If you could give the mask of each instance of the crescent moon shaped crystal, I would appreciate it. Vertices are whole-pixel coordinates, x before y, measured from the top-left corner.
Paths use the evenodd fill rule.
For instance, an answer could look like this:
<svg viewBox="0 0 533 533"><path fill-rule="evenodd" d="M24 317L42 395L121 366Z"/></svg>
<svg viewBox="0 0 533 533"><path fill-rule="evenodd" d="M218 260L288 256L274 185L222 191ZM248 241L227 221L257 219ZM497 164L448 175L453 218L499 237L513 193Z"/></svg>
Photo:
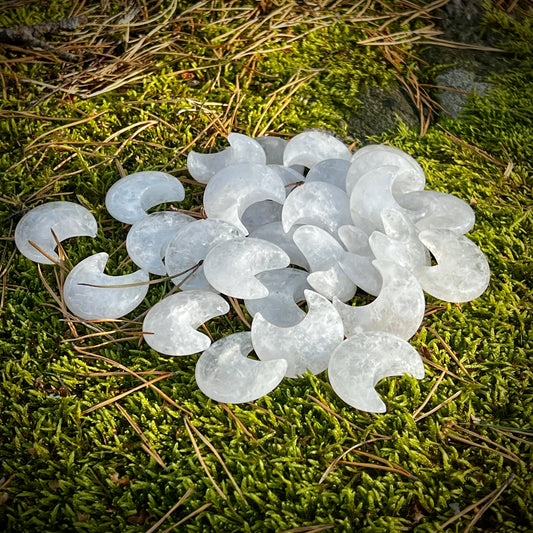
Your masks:
<svg viewBox="0 0 533 533"><path fill-rule="evenodd" d="M363 332L355 335L342 342L333 352L330 359L328 369L328 377L331 385L338 396L348 404L363 411L378 413L386 413L386 406L377 393L375 387L379 381L387 377L398 376L409 374L417 379L422 379L425 374L423 362L414 348L404 340L389 333L381 332Z"/></svg>
<svg viewBox="0 0 533 533"><path fill-rule="evenodd" d="M229 304L220 296L210 291L192 290L171 295L165 298L153 306L144 318L143 325L144 338L148 345L158 352L166 355L177 356L189 355L200 352L208 348L211 342L208 336L196 331L199 326L211 318L225 314L229 311Z"/></svg>
<svg viewBox="0 0 533 533"><path fill-rule="evenodd" d="M185 191L180 181L172 175L157 171L143 171L125 176L113 184L107 193L105 202L108 212L116 219L123 223L132 224L136 222L147 215L147 210L163 203L175 201L180 203L185 197Z"/></svg>
<svg viewBox="0 0 533 533"><path fill-rule="evenodd" d="M215 401L227 403L241 403L253 401L267 394L277 387L284 377L287 367L287 362L282 359L267 361L257 361L246 357L253 349L250 332L243 332L229 335L213 343L200 357L196 365L195 376L198 386L204 394Z"/></svg>
<svg viewBox="0 0 533 533"><path fill-rule="evenodd" d="M52 232L53 231L60 242L72 237L86 236L95 237L97 233L97 223L95 218L84 206L70 202L59 201L43 204L31 210L22 217L15 228L15 243L18 250L26 257L35 262L43 264L55 264L52 260L46 257L31 244L32 241L49 256L59 262L59 257L55 251L57 244Z"/></svg>
<svg viewBox="0 0 533 533"><path fill-rule="evenodd" d="M85 320L102 319L117 319L127 314L136 308L146 296L148 289L149 273L143 270L120 276L110 276L103 273L108 259L108 253L102 252L84 259L71 270L66 279L63 290L65 302L70 311L75 315ZM127 285L140 284L136 286Z"/></svg>

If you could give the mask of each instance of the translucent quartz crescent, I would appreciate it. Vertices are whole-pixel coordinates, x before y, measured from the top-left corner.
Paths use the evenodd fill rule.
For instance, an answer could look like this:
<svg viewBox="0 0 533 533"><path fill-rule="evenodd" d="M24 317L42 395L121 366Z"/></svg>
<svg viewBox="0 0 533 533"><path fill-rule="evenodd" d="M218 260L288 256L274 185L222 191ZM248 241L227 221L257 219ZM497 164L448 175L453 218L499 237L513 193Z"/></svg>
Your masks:
<svg viewBox="0 0 533 533"><path fill-rule="evenodd" d="M282 205L285 200L285 190L283 182L277 173L269 167L265 165L243 163L225 168L213 176L208 183L204 192L204 207L208 218L220 219L232 224L240 230L244 235L248 235L248 231L241 221L241 217L246 209L253 204L265 200L272 200Z"/></svg>
<svg viewBox="0 0 533 533"><path fill-rule="evenodd" d="M408 193L407 194L397 195L397 201L402 207L407 209L411 212L410 218L414 220L417 228L420 230L429 229L447 229L459 234L464 234L471 230L475 222L475 214L473 210L467 203L453 195L436 191L428 190L421 190Z"/></svg>
<svg viewBox="0 0 533 533"><path fill-rule="evenodd" d="M327 232L316 226L305 225L300 227L294 232L293 239L308 261L311 272L307 279L308 283L318 292L329 299L335 297L344 302L353 298L357 288L340 266L339 261L347 253L338 242Z"/></svg>
<svg viewBox="0 0 533 533"><path fill-rule="evenodd" d="M219 152L208 154L204 154L192 151L188 153L187 162L187 167L189 172L194 179L201 183L207 184L213 176L225 167L241 163L251 163L266 164L266 157L265 152L260 144L255 140L245 135L231 132L228 136L229 147Z"/></svg>
<svg viewBox="0 0 533 533"><path fill-rule="evenodd" d="M271 165L283 165L283 153L288 142L284 139L280 137L270 136L255 137L255 141L259 143L263 149L266 155L266 164Z"/></svg>
<svg viewBox="0 0 533 533"><path fill-rule="evenodd" d="M395 335L403 339L408 340L415 334L423 320L425 309L425 300L422 288L416 278L409 271L393 261L374 260L374 265L381 274L383 280L380 292L375 300L368 305L358 306L347 305L337 300L332 301L343 321L345 334L348 338L362 331L384 331Z"/></svg>
<svg viewBox="0 0 533 533"><path fill-rule="evenodd" d="M281 224L282 205L276 202L269 200L264 200L250 205L244 212L241 217L241 221L250 234L257 229L274 222L279 222Z"/></svg>
<svg viewBox="0 0 533 533"><path fill-rule="evenodd" d="M215 401L227 403L240 403L253 401L267 394L276 388L283 378L287 367L287 362L282 359L270 361L259 361L248 358L247 355L253 350L250 332L242 332L229 335L213 343L200 357L196 365L195 376L199 388L207 396Z"/></svg>
<svg viewBox="0 0 533 533"><path fill-rule="evenodd" d="M115 219L128 224L132 224L147 215L146 211L154 206L173 201L182 201L185 197L185 191L180 181L172 175L157 171L142 171L123 177L113 184L107 192L105 201L107 210Z"/></svg>
<svg viewBox="0 0 533 533"><path fill-rule="evenodd" d="M299 226L293 226L289 232L284 232L281 221L277 221L262 225L250 232L250 237L262 239L273 243L278 246L288 254L291 264L299 266L309 271L309 265L304 255L294 242L293 237L294 233Z"/></svg>
<svg viewBox="0 0 533 533"><path fill-rule="evenodd" d="M148 272L140 270L131 274L119 276L110 276L103 273L108 259L108 253L102 252L85 259L76 265L70 272L65 281L63 292L66 305L73 314L83 319L89 320L96 319L117 319L129 313L141 303L147 294L149 277ZM82 284L117 286L107 288L87 286ZM137 286L119 287L123 285L136 284L145 283Z"/></svg>
<svg viewBox="0 0 533 533"><path fill-rule="evenodd" d="M350 224L350 225L341 226L338 230L338 235L340 240L345 247L347 251L361 255L365 255L374 258L373 253L368 242L369 238L368 234L359 227Z"/></svg>
<svg viewBox="0 0 533 533"><path fill-rule="evenodd" d="M330 355L337 346L342 342L344 335L342 320L333 306L326 298L310 290L305 290L305 298L308 303L309 311L302 321L292 327L278 327L265 320L260 313L256 314L252 323L252 343L257 356L264 361L282 358L287 360L288 366L286 373L286 377L296 377L303 374L308 370L314 374L318 374L327 368Z"/></svg>
<svg viewBox="0 0 533 533"><path fill-rule="evenodd" d="M350 168L347 173L346 178L346 192L350 194L356 182L365 174L381 166L390 165L398 167L401 176L394 185L394 193L405 193L424 189L426 180L423 169L413 157L399 149L385 145L368 145L355 152L352 158Z"/></svg>
<svg viewBox="0 0 533 533"><path fill-rule="evenodd" d="M363 411L378 413L386 413L386 406L376 392L375 387L379 381L387 377L398 376L409 374L417 379L422 379L425 374L423 362L415 349L407 342L400 338L386 332L365 332L352 336L340 344L334 351L329 361L328 376L331 385L337 395L348 404Z"/></svg>
<svg viewBox="0 0 533 533"><path fill-rule="evenodd" d="M326 159L316 164L310 169L305 178L305 182L322 181L331 184L345 191L346 176L347 172L350 167L350 161L343 159Z"/></svg>
<svg viewBox="0 0 533 533"><path fill-rule="evenodd" d="M373 264L374 256L362 255L350 252L347 252L339 258L338 263L342 270L355 286L360 288L364 291L371 295L377 296L381 290L382 280L381 276ZM346 299L342 300L340 301L348 301Z"/></svg>
<svg viewBox="0 0 533 533"><path fill-rule="evenodd" d="M143 321L144 340L155 350L160 353L173 356L182 356L201 352L210 346L211 342L208 336L196 331L199 326L211 318L225 314L229 311L229 305L224 298L210 291L193 290L170 295L153 306L148 312Z"/></svg>
<svg viewBox="0 0 533 533"><path fill-rule="evenodd" d="M150 214L134 223L127 234L126 243L126 248L129 255L132 260L138 267L151 273L162 276L166 275L166 267L162 260L164 256L168 245L178 231L186 224L194 222L194 218L183 213L172 211L163 211Z"/></svg>
<svg viewBox="0 0 533 533"><path fill-rule="evenodd" d="M307 282L307 272L298 269L290 268L268 271L257 274L257 279L266 286L269 291L268 297L256 299L245 299L244 302L247 309L251 316L255 316L259 312L268 321L278 326L284 327L293 325L300 321L305 316L305 312L295 303L304 300L304 290L310 288Z"/></svg>
<svg viewBox="0 0 533 533"><path fill-rule="evenodd" d="M308 130L298 134L290 140L285 148L283 158L283 162L285 166L298 165L302 165L309 168L326 159L342 159L351 160L352 154L346 145L334 136L325 132Z"/></svg>
<svg viewBox="0 0 533 533"><path fill-rule="evenodd" d="M59 201L42 204L26 213L17 224L15 231L15 244L19 251L26 257L35 262L46 264L54 263L31 245L29 241L33 242L50 256L59 262L59 257L54 250L57 245L51 230L53 230L59 242L72 237L84 236L95 237L97 230L97 223L94 217L85 207L71 202Z"/></svg>
<svg viewBox="0 0 533 533"><path fill-rule="evenodd" d="M297 185L302 183L306 178L300 173L292 168L279 165L270 165L269 167L276 171L281 178L283 182L285 187L286 195L288 195Z"/></svg>
<svg viewBox="0 0 533 533"><path fill-rule="evenodd" d="M176 233L166 249L165 258L166 273L171 276L187 271L185 274L175 277L171 280L183 290L200 289L207 290L211 288L204 274L203 265L199 266L194 273L190 272L199 262L204 260L211 248L223 241L242 237L241 232L230 224L219 220L201 219L186 225Z"/></svg>
<svg viewBox="0 0 533 533"><path fill-rule="evenodd" d="M446 301L459 303L473 300L482 294L486 289L490 280L490 268L486 257L476 244L464 236L457 234L450 230L423 230L419 235L420 240L430 250L438 264L434 266L423 266L416 270L415 275L425 291L436 298Z"/></svg>
<svg viewBox="0 0 533 533"><path fill-rule="evenodd" d="M232 297L254 299L268 296L269 291L258 279L255 275L265 271L284 268L288 266L290 260L287 254L279 247L267 241L253 238L243 238L225 241L212 248L206 256L204 264L204 273L209 283L217 290Z"/></svg>
<svg viewBox="0 0 533 533"><path fill-rule="evenodd" d="M412 272L420 266L430 265L431 263L428 251L418 237L419 232L415 225L400 212L393 208L383 209L381 214L385 233L377 232L373 232L369 239L370 246L376 258L386 260L390 259Z"/></svg>
<svg viewBox="0 0 533 533"><path fill-rule="evenodd" d="M318 226L335 235L340 226L352 223L349 198L344 191L335 186L328 183L316 181L304 184L294 189L288 196L283 206L282 215L283 228L287 233L294 224L308 224Z"/></svg>

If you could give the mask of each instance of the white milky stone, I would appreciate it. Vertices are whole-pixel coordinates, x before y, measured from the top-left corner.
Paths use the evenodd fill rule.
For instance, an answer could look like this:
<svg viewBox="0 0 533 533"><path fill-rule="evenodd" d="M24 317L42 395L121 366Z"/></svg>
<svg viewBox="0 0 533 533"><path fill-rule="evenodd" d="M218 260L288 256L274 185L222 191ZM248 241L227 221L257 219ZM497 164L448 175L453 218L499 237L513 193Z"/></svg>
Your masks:
<svg viewBox="0 0 533 533"><path fill-rule="evenodd" d="M97 232L97 223L94 217L84 206L70 202L58 201L42 204L26 213L17 224L15 231L15 243L18 250L26 257L35 262L43 264L53 264L53 262L31 245L30 241L34 243L52 258L59 262L59 257L54 250L57 245L51 230L60 242L72 237L84 236L95 237Z"/></svg>
<svg viewBox="0 0 533 533"><path fill-rule="evenodd" d="M286 167L281 165L269 165L269 167L276 171L279 175L284 183L286 194L288 196L290 192L294 190L298 185L304 182L308 178L304 178L304 176L296 170L290 167Z"/></svg>
<svg viewBox="0 0 533 533"><path fill-rule="evenodd" d="M263 149L266 155L266 164L271 165L283 165L283 155L285 148L288 143L285 139L279 137L271 136L262 136L260 137L256 137L255 141L259 143Z"/></svg>
<svg viewBox="0 0 533 533"><path fill-rule="evenodd" d="M445 301L462 303L470 301L475 299L485 291L490 281L490 268L486 257L477 245L466 237L455 233L450 230L425 230L420 232L419 238L435 257L438 265L432 266L423 266L417 269L415 274L423 288L428 294Z"/></svg>
<svg viewBox="0 0 533 533"><path fill-rule="evenodd" d="M327 369L330 354L342 342L344 335L342 320L333 306L326 298L310 290L305 290L305 298L308 304L308 312L301 322L289 327L280 327L270 323L262 317L261 313L256 314L252 323L252 343L257 356L264 361L282 358L287 360L288 366L286 373L286 377L296 377L303 374L308 370L315 375Z"/></svg>
<svg viewBox="0 0 533 533"><path fill-rule="evenodd" d="M151 208L160 204L175 201L182 201L185 197L185 191L180 181L172 175L157 171L143 171L128 175L120 179L109 188L105 198L106 207L111 216L123 223L132 224L139 220L147 215L146 211Z"/></svg>
<svg viewBox="0 0 533 533"><path fill-rule="evenodd" d="M168 245L178 231L186 224L193 222L194 218L183 213L173 211L153 212L133 224L128 233L126 240L126 248L129 255L132 260L138 267L151 273L162 276L166 275L166 267L162 260L164 256Z"/></svg>
<svg viewBox="0 0 533 533"><path fill-rule="evenodd" d="M371 222L375 229L382 231L384 228L382 223L381 214L382 210L386 208L394 208L407 215L409 211L401 207L397 202L393 194L393 185L395 181L400 175L400 168L393 166L383 166L372 170L362 175L353 188L350 198L350 209L354 225L358 225L361 218Z"/></svg>
<svg viewBox="0 0 533 533"><path fill-rule="evenodd" d="M290 268L268 271L257 274L259 281L266 286L269 291L268 297L256 299L245 299L244 302L247 309L251 316L255 316L259 312L268 321L278 326L291 326L302 320L306 313L295 303L304 300L304 290L311 288L307 282L307 272L298 269Z"/></svg>
<svg viewBox="0 0 533 533"><path fill-rule="evenodd" d="M208 336L196 331L203 323L212 318L226 314L230 310L229 305L225 299L211 291L191 290L171 295L158 302L149 310L144 319L143 324L144 339L150 347L162 354L174 356L182 356L194 354L202 351L209 347L211 342Z"/></svg>
<svg viewBox="0 0 533 533"><path fill-rule="evenodd" d="M117 319L127 314L139 306L147 294L148 288L149 275L147 271L140 270L130 274L118 276L111 276L103 273L109 256L104 251L88 257L76 265L70 272L65 281L63 292L66 305L73 314L83 319L89 320L98 319ZM113 286L108 288L88 286L83 284ZM141 284L136 286L119 287L120 285Z"/></svg>
<svg viewBox="0 0 533 533"><path fill-rule="evenodd" d="M383 209L381 214L385 233L377 232L373 232L369 239L370 246L376 258L386 260L392 260L412 272L419 267L431 264L430 256L428 251L418 237L419 232L415 225L400 212L393 208Z"/></svg>
<svg viewBox="0 0 533 533"><path fill-rule="evenodd" d="M282 359L270 361L259 361L246 357L253 350L250 331L232 334L218 340L202 353L196 365L195 374L197 385L204 394L215 401L227 403L241 403L253 401L269 393L277 387L284 377L288 363Z"/></svg>
<svg viewBox="0 0 533 533"><path fill-rule="evenodd" d="M422 379L425 374L423 362L414 348L407 342L400 338L386 332L363 332L348 338L335 349L329 361L328 376L331 385L337 395L348 404L363 411L378 413L386 413L386 406L375 390L375 386L384 378L408 374L417 379Z"/></svg>
<svg viewBox="0 0 533 533"><path fill-rule="evenodd" d="M347 173L345 190L350 194L356 182L365 174L381 166L390 165L398 167L400 171L401 176L394 185L394 192L401 193L420 190L424 189L426 180L423 169L413 157L399 149L385 145L368 145L355 152L352 158L350 168Z"/></svg>
<svg viewBox="0 0 533 533"><path fill-rule="evenodd" d="M204 267L204 273L209 283L218 291L232 297L254 299L268 296L269 291L259 280L255 275L261 272L284 268L288 266L290 262L289 256L279 247L270 242L254 238L242 238L222 242L211 249L205 258Z"/></svg>
<svg viewBox="0 0 533 533"><path fill-rule="evenodd" d="M308 276L307 281L317 292L329 299L335 297L342 301L347 301L354 297L357 287L340 267L339 260L347 253L334 237L319 227L310 225L305 225L300 227L294 232L293 239L304 255L309 264L311 272Z"/></svg>
<svg viewBox="0 0 533 533"><path fill-rule="evenodd" d="M304 184L294 189L288 196L283 206L282 215L283 228L287 233L294 224L311 224L322 228L335 235L340 226L352 223L350 212L350 201L345 192L337 187L328 183L316 181Z"/></svg>
<svg viewBox="0 0 533 533"><path fill-rule="evenodd" d="M356 253L357 254L374 258L374 255L369 244L369 235L359 227L351 224L339 227L338 234L340 240L348 252Z"/></svg>
<svg viewBox="0 0 533 533"><path fill-rule="evenodd" d="M204 154L192 151L188 153L187 162L187 167L189 172L194 179L201 183L207 184L214 175L224 168L233 165L241 163L249 163L266 164L266 155L261 145L255 140L245 135L231 132L228 136L229 147L219 152L208 154Z"/></svg>
<svg viewBox="0 0 533 533"><path fill-rule="evenodd" d="M291 264L302 267L306 270L309 270L308 262L302 252L294 242L293 237L294 233L299 226L293 226L289 232L284 232L281 221L276 221L262 225L250 232L250 237L262 239L273 243L278 246L288 254Z"/></svg>
<svg viewBox="0 0 533 533"><path fill-rule="evenodd" d="M241 217L241 221L250 234L259 228L271 223L277 222L281 223L282 205L271 200L265 200L251 205L244 211Z"/></svg>
<svg viewBox="0 0 533 533"><path fill-rule="evenodd" d="M253 204L265 200L272 200L282 205L285 200L285 190L283 182L277 173L268 166L252 163L243 163L224 168L212 177L206 187L203 198L205 211L208 218L221 219L234 225L246 236L248 231L241 221L241 217L247 208Z"/></svg>
<svg viewBox="0 0 533 533"><path fill-rule="evenodd" d="M343 159L326 159L316 164L310 169L305 178L305 182L320 181L332 184L344 191L345 189L346 178L347 172L350 167L350 161Z"/></svg>
<svg viewBox="0 0 533 533"><path fill-rule="evenodd" d="M382 280L381 276L373 264L374 256L362 255L350 252L347 252L339 258L338 262L340 267L355 286L360 288L364 291L373 296L377 296L381 290ZM341 301L347 301L347 299L341 299Z"/></svg>
<svg viewBox="0 0 533 533"><path fill-rule="evenodd" d="M436 191L428 190L423 190L419 191L415 191L397 196L397 200L400 205L412 212L411 218L415 220L416 226L419 230L430 229L447 229L459 234L465 234L473 228L475 221L475 214L473 210L467 203L453 195Z"/></svg>
<svg viewBox="0 0 533 533"><path fill-rule="evenodd" d="M425 309L425 300L422 288L416 278L407 269L392 261L375 260L374 264L383 279L381 289L376 299L368 305L358 306L347 305L335 299L333 303L343 320L345 335L350 337L362 331L384 331L395 335L403 339L408 340L415 334L423 320Z"/></svg>
<svg viewBox="0 0 533 533"><path fill-rule="evenodd" d="M182 290L200 289L207 290L212 289L204 275L204 269L202 264L192 275L190 270L201 261L203 261L212 247L223 241L242 237L242 233L232 225L219 220L209 219L202 219L190 223L181 228L170 242L165 252L165 263L167 275L171 276L187 271L184 275L173 277L173 283L180 286Z"/></svg>
<svg viewBox="0 0 533 533"><path fill-rule="evenodd" d="M298 134L290 140L285 148L283 156L283 163L285 166L298 165L302 165L309 168L326 159L342 159L351 160L352 154L346 145L341 141L332 135L324 132L308 130Z"/></svg>

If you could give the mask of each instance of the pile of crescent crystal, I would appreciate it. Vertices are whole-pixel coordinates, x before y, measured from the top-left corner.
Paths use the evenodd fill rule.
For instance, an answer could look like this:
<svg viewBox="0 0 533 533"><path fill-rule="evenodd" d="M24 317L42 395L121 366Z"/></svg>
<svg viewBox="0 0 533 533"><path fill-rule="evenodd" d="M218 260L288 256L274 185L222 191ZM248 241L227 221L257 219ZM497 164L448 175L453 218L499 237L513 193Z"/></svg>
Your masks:
<svg viewBox="0 0 533 533"><path fill-rule="evenodd" d="M190 152L187 160L189 175L206 186L203 201L206 218L196 219L178 210L186 192L178 179L166 173L154 171L139 172L119 179L107 192L106 208L115 219L131 225L126 241L127 253L140 270L120 277L103 274L109 256L103 252L85 258L70 271L64 286L65 303L72 314L83 319L117 319L133 311L146 297L150 275L169 276L179 289L150 308L143 321L144 340L157 352L170 356L185 356L199 353L195 374L198 387L213 400L230 403L251 402L269 393L286 377L295 379L309 371L315 375L327 370L329 381L336 394L352 407L369 412L383 413L387 409L374 387L382 378L407 374L422 380L425 371L421 357L408 341L421 325L425 310L425 292L447 302L467 302L480 296L489 284L490 270L483 252L464 235L473 227L475 216L469 205L452 195L425 189L425 174L417 161L401 150L384 145L368 145L352 153L337 137L322 131L306 130L287 141L277 137L253 138L233 132L228 137L229 146L220 152L208 154ZM50 202L27 213L17 225L15 238L18 249L33 261L50 264L58 260L55 241L83 235L96 236L96 219L84 207L68 202ZM252 318L251 331L230 334L214 342L197 330L205 322L229 312L229 298L244 306ZM177 205L178 209L147 214L147 210L164 203ZM375 298L366 305L354 305L355 291Z"/></svg>

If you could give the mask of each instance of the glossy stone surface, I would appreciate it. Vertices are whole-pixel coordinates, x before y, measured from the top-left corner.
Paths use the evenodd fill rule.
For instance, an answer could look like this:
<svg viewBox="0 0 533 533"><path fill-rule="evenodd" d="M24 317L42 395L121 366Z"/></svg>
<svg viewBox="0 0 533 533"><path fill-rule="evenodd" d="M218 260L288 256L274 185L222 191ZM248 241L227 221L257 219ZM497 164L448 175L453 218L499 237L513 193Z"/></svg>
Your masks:
<svg viewBox="0 0 533 533"><path fill-rule="evenodd" d="M331 184L345 191L346 178L347 172L350 167L350 161L345 159L326 159L319 162L310 169L305 178L305 182L322 181Z"/></svg>
<svg viewBox="0 0 533 533"><path fill-rule="evenodd" d="M70 202L59 201L42 204L31 210L22 217L15 228L15 243L18 250L26 257L35 262L43 264L50 264L54 263L29 243L34 243L58 263L60 258L55 251L57 244L52 232L54 232L59 242L63 241L69 238L83 236L95 237L97 232L97 223L95 218L84 206Z"/></svg>
<svg viewBox="0 0 533 533"><path fill-rule="evenodd" d="M253 349L250 332L243 332L229 335L217 341L202 353L196 365L195 376L197 385L204 394L215 401L227 403L241 403L253 401L267 394L277 387L284 377L287 367L287 362L282 359L267 361L258 361L246 357Z"/></svg>

